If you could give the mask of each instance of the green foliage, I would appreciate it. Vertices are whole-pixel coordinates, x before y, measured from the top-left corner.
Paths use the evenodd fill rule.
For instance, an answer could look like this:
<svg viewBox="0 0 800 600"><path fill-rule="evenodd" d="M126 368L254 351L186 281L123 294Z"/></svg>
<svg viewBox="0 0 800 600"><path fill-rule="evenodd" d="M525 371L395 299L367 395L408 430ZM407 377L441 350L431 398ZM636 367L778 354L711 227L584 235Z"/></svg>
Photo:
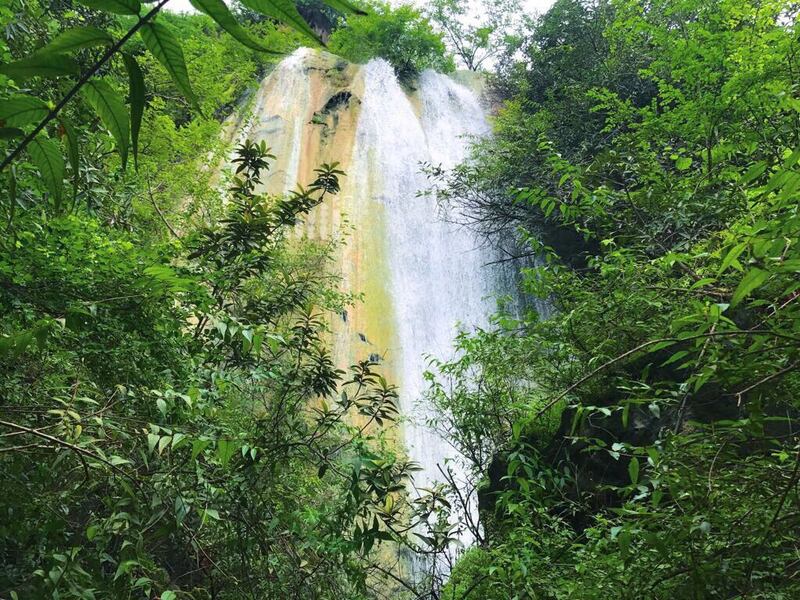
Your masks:
<svg viewBox="0 0 800 600"><path fill-rule="evenodd" d="M346 26L336 30L331 36L328 44L331 51L352 62L364 63L374 58L383 58L391 64L401 81L409 83L424 69L433 69L447 73L454 69L454 63L445 46L441 35L434 31L429 21L416 9L409 5L402 5L393 9L389 4L375 3L369 6L370 14L347 17Z"/></svg>
<svg viewBox="0 0 800 600"><path fill-rule="evenodd" d="M136 59L129 54L122 57L129 76L130 112L113 89L95 78L98 74L112 66L126 46L132 45L131 39L138 33L146 49L163 67L193 110L202 115L202 109L191 83L182 45L172 30L158 14L169 0L159 0L141 16L142 7L138 0L84 0L84 4L92 9L135 18L118 37L103 29L90 24L65 29L46 45L29 55L9 63L0 64L0 73L9 77L18 85L33 78L56 79L67 76L76 76L76 81L63 96L11 150L0 165L0 171L9 167L38 136L54 136L49 130L71 99L81 92L115 138L123 169L126 165L131 132L138 133L144 106L142 99L143 80L134 65ZM223 2L197 0L197 7L237 40L249 48L269 54L280 54L280 49L257 43L243 26L239 24ZM250 8L287 25L317 44L316 34L302 18L292 0L248 0ZM71 56L93 46L108 46L107 50L93 58L85 69ZM0 112L12 114L21 98L9 93L14 88L7 88L0 102ZM335 2L335 8L361 12L348 3ZM138 142L133 140L134 158L138 166ZM49 169L48 178L56 172ZM112 17L111 26L118 25Z"/></svg>
<svg viewBox="0 0 800 600"><path fill-rule="evenodd" d="M522 6L518 0L505 0L479 3L478 6L463 0L437 0L426 4L425 12L435 26L442 31L449 46L467 69L477 71L489 62L503 54L511 55L519 44L519 37L525 18Z"/></svg>
<svg viewBox="0 0 800 600"><path fill-rule="evenodd" d="M396 418L396 392L364 362L347 375L335 369L324 344L325 324L311 308L340 310L323 268L330 249L287 241L296 222L339 187L336 165L323 166L310 186L286 197L258 196L253 191L271 158L263 144L240 147L227 215L216 225L188 236L184 244L149 243L135 234L108 229L94 219L74 215L40 221L30 214L16 222L15 237L0 255L3 366L0 375L2 393L3 469L9 480L0 511L13 517L0 528L0 549L5 563L0 586L23 597L112 598L134 591L142 597L213 590L234 598L240 586L260 597L277 597L289 588L299 595L325 598L362 597L366 567L358 565L375 544L392 537L378 523L395 523L407 509L389 499L400 491L413 466L383 449L382 435L368 432L370 422L386 425ZM356 428L348 415L358 413L366 424ZM253 569L270 575L255 580Z"/></svg>
<svg viewBox="0 0 800 600"><path fill-rule="evenodd" d="M798 296L798 170L796 5L788 2L679 1L643 2L628 0L610 3L558 1L531 33L521 62L504 66L494 87L509 98L496 121L496 137L477 146L471 161L451 173L430 169L445 195L469 223L482 230L518 231L516 255L528 257L523 273L526 293L550 304L542 319L535 310L500 319L498 330L466 337L458 343L466 354L457 361L438 365L432 392L443 412L438 420L482 452L470 458L479 490L485 535L482 550L467 555L446 591L459 599L472 586L489 598L791 598L800 593L794 573L798 531L798 367L800 358Z"/></svg>
<svg viewBox="0 0 800 600"><path fill-rule="evenodd" d="M0 459L8 487L0 503L0 589L5 598L211 598L273 597L364 598L377 575L373 557L389 540L419 548L408 533L442 506L438 497L427 498L422 506L411 505L403 492L414 469L388 442L397 414L397 392L366 361L343 373L333 366L324 314L342 312L346 303L328 269L337 242L299 240L292 232L308 212L340 188L337 164L321 165L308 185L283 198L254 192L272 157L262 144L239 147L230 191L221 193L220 170L231 154L222 122L270 66L273 53L257 53L221 31L207 16L130 16L134 2L91 2L102 13L78 6L50 11L33 2L0 7L6 37L0 37L1 58L27 79L25 57L71 57L85 75L103 62L98 74L81 80L32 76L23 94L12 80L0 75L0 103L6 152L0 261ZM283 53L298 47L300 35L267 21L241 24L251 38ZM109 42L144 29L155 37L133 37L104 61ZM121 169L130 147L139 168ZM196 103L187 98L187 84L197 93Z"/></svg>

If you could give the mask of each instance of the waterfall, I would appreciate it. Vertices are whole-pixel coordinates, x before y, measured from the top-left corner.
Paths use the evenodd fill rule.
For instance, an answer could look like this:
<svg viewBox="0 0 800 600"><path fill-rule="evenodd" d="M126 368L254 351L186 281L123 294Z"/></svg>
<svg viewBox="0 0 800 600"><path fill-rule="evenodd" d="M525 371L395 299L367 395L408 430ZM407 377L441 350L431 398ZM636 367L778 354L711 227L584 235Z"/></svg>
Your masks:
<svg viewBox="0 0 800 600"><path fill-rule="evenodd" d="M498 258L469 231L452 223L433 197L417 195L428 186L419 163L452 167L466 157L470 136L486 135L490 129L476 94L448 77L431 71L421 74L416 92L408 92L399 84L389 63L376 59L363 66L348 65L328 54L303 50L284 61L262 85L258 93L253 123L244 133L257 140L265 139L279 158L274 172L266 183L271 192L284 192L290 179L308 183L312 169L322 162L338 161L347 173L341 194L312 215L306 227L309 235L337 236L345 222L353 228L339 259L344 291L365 294L364 302L346 315L332 316L335 359L341 368L368 357L377 358L387 379L399 386L401 412L408 419L403 428L403 444L410 457L423 468L414 478L417 489L442 480L438 467L456 454L448 442L424 425L433 414L425 399L428 356L444 359L453 357L452 345L459 328L483 327L496 307L494 296L507 290L501 271L484 266Z"/></svg>
<svg viewBox="0 0 800 600"><path fill-rule="evenodd" d="M448 442L430 431L424 424L432 415L423 398L427 386L423 376L428 366L426 355L444 358L450 357L458 323L468 327L483 325L494 307L490 297L496 290L483 265L490 260L472 235L466 230L448 222L433 198L417 196L417 192L426 188L426 177L420 170L420 163L427 162L452 167L464 158L468 145L467 135L485 134L488 128L478 101L468 90L442 75L431 72L424 73L419 80L420 115L416 113L411 101L396 80L392 67L383 60L374 60L364 67L364 93L357 133L353 166L354 176L361 181L369 178L370 186L362 192L379 199L385 208L388 282L395 322L398 385L401 393L401 409L411 419L405 430L405 444L410 455L423 469L415 478L417 487L428 487L441 477L437 467L456 455Z"/></svg>

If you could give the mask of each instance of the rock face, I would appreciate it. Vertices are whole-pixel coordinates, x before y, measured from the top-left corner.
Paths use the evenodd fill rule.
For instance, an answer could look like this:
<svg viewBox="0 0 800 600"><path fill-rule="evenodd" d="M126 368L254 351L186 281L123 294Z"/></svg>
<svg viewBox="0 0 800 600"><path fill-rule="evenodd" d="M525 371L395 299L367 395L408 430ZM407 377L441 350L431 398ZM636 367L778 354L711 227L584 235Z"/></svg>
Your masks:
<svg viewBox="0 0 800 600"><path fill-rule="evenodd" d="M489 130L483 108L473 90L435 72L423 72L412 91L401 87L390 65L380 59L358 67L324 52L300 50L282 62L259 88L251 119L240 127L240 136L266 142L278 158L264 184L270 193L284 193L297 183L307 184L314 179L313 170L322 163L337 163L346 174L340 194L327 201L311 214L300 233L316 239L343 239L338 256L342 291L364 297L343 314L330 315L334 357L340 369L360 360L379 359L381 372L389 382L399 385L401 410L410 420L403 426L403 443L411 458L423 466L415 485L425 487L440 476L437 466L454 453L449 444L424 426L431 413L423 398L427 385L423 375L428 366L426 355L449 359L458 324L466 328L485 325L495 306L493 296L506 293L513 278L501 267L484 267L500 258L465 230L452 223L433 197L419 195L428 185L419 163L452 167L466 157L470 136L486 135Z"/></svg>

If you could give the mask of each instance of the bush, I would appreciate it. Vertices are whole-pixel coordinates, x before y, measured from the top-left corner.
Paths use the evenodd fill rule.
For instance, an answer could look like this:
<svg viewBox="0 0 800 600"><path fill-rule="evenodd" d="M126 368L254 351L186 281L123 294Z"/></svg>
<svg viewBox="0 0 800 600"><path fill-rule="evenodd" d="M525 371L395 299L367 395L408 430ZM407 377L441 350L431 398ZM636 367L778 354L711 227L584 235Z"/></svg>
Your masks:
<svg viewBox="0 0 800 600"><path fill-rule="evenodd" d="M405 4L395 9L388 4L377 3L370 8L370 14L363 16L353 16L348 18L346 25L333 33L329 41L330 50L352 62L361 63L380 57L391 63L401 81L407 83L425 69L433 69L443 72L452 72L455 67L453 57L448 53L441 35L434 31L429 21L416 9Z"/></svg>

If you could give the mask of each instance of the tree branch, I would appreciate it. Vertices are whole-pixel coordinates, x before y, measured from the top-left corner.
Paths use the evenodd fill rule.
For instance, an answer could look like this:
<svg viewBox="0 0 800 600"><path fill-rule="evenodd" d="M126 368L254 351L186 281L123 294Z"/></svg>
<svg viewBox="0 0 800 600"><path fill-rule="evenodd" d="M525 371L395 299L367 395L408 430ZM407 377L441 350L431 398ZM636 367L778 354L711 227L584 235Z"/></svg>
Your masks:
<svg viewBox="0 0 800 600"><path fill-rule="evenodd" d="M15 160L46 126L52 122L71 99L75 97L82 87L121 49L123 45L149 21L167 4L170 0L161 0L144 16L139 18L138 22L119 40L109 48L97 62L84 72L76 83L55 107L20 143L3 161L0 165L0 173Z"/></svg>

